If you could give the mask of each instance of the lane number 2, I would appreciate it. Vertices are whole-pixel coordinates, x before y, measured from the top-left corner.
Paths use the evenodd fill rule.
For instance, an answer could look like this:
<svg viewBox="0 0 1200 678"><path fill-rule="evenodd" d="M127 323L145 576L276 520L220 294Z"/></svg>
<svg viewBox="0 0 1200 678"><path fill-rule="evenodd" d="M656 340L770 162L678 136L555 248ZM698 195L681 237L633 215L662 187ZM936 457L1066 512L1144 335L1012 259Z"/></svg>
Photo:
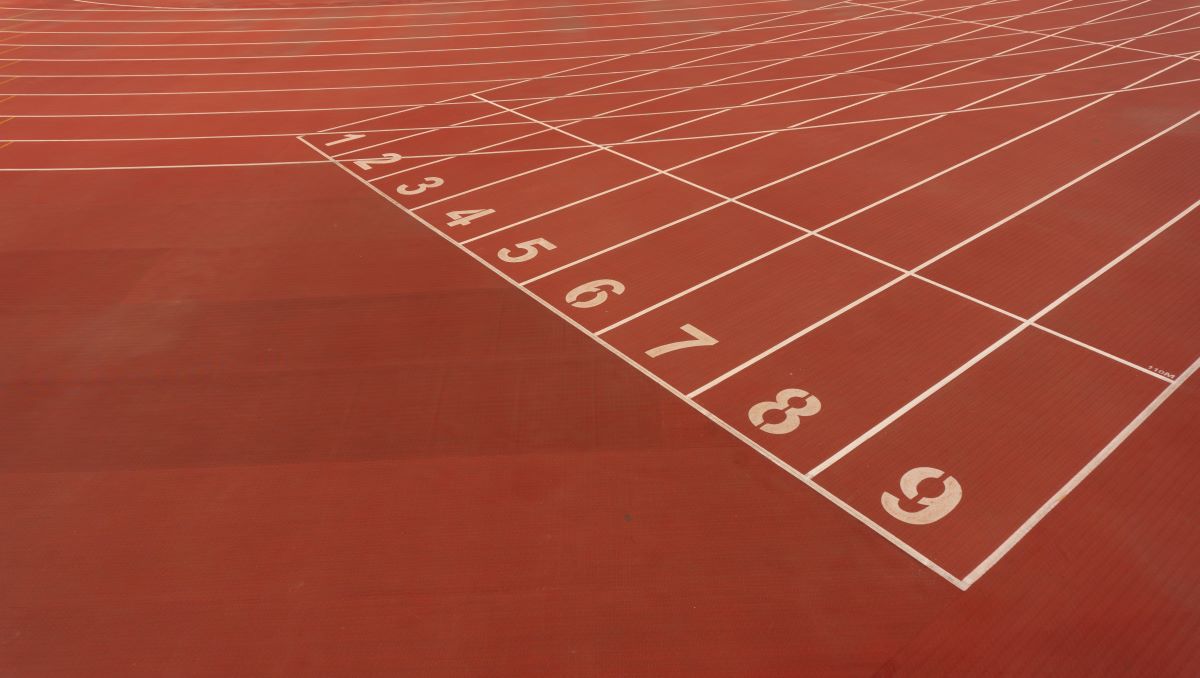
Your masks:
<svg viewBox="0 0 1200 678"><path fill-rule="evenodd" d="M954 510L962 498L962 487L956 479L941 470L930 467L918 467L909 470L901 476L899 484L905 499L903 500L888 492L882 493L881 500L884 509L892 516L903 522L916 525L924 525L938 521ZM939 494L931 496L922 496L918 486L925 480L940 480L943 489ZM911 510L904 507L907 506L920 506Z"/></svg>
<svg viewBox="0 0 1200 678"><path fill-rule="evenodd" d="M425 177L423 181L414 188L409 188L407 184L401 184L396 188L396 192L402 195L416 195L422 193L428 189L440 187L444 184L444 180L439 177Z"/></svg>
<svg viewBox="0 0 1200 678"><path fill-rule="evenodd" d="M821 411L822 404L818 398L804 390L796 388L787 388L778 393L774 401L766 401L758 403L749 409L748 415L750 422L757 428L766 433L780 435L794 432L801 425L801 418L815 415ZM782 421L772 423L767 421L767 412L781 412L784 417ZM792 403L799 400L799 404Z"/></svg>
<svg viewBox="0 0 1200 678"><path fill-rule="evenodd" d="M381 157L375 158L367 158L353 161L355 165L364 170L370 170L373 166L391 164L401 160L402 156L397 153L384 153Z"/></svg>
<svg viewBox="0 0 1200 678"><path fill-rule="evenodd" d="M610 294L619 295L625 291L625 285L618 281L609 279L600 279L578 286L567 293L565 299L567 303L576 308L585 309L596 307L606 302Z"/></svg>
<svg viewBox="0 0 1200 678"><path fill-rule="evenodd" d="M690 324L684 324L679 328L689 335L690 339L669 343L647 350L646 355L652 358L656 358L664 354L680 350L694 347L711 346L717 344L718 340Z"/></svg>
<svg viewBox="0 0 1200 678"><path fill-rule="evenodd" d="M539 254L539 247L547 251L556 249L556 246L544 238L539 238L519 243L513 246L521 251L521 254L514 254L510 248L503 248L498 251L497 256L503 261L511 263L519 263L531 260Z"/></svg>

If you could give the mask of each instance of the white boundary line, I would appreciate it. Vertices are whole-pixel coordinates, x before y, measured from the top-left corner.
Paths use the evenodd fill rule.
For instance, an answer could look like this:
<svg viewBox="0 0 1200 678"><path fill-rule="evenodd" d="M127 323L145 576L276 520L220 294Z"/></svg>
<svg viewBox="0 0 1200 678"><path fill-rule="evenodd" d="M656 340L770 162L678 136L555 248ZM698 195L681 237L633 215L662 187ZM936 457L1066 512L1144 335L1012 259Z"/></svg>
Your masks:
<svg viewBox="0 0 1200 678"><path fill-rule="evenodd" d="M999 561L1093 472L1122 444L1175 392L1200 368L1200 358L1194 362L1172 383L1168 386L1153 400L1082 468L982 562L962 579L965 588L977 581Z"/></svg>
<svg viewBox="0 0 1200 678"><path fill-rule="evenodd" d="M898 267L904 274L811 325L797 332L706 383L690 393L689 397L696 397L792 343L818 327L859 305L877 294L928 267L971 242L1000 227L1058 194L1186 122L1188 118L1122 152L1020 209L916 266L909 269ZM961 167L1019 140L1043 130L1063 120L1106 100L1109 95L1067 112L1045 123L1004 141L949 167L821 226L813 232L818 233L937 179ZM1163 379L1161 375L1122 359L1117 360L1122 363L1156 378ZM1146 77L1153 77L1168 69L1176 67L1178 62ZM1027 324L1035 324L1037 316L1028 319L1020 318ZM840 244L835 238L822 237L832 243ZM1071 342L1087 347L1091 347L1076 340ZM810 474L820 472L815 468Z"/></svg>
<svg viewBox="0 0 1200 678"><path fill-rule="evenodd" d="M736 204L802 231L803 235L705 281L659 303L596 332L595 334L600 335L650 310L681 297L716 280L800 241L813 236L893 269L901 271L902 275L896 278L846 306L814 323L764 351L754 356L698 388L687 394L689 398L694 398L711 388L812 331L905 279L911 277L928 282L964 298L1023 321L1028 325L1033 325L1034 321L1023 318L1002 310L990 304L983 303L971 296L927 279L922 276L914 276L916 271L929 265L932 261L910 270L896 265L866 253L820 234L820 232L840 222L840 219L813 230L802 227L790 221L739 201L740 196L731 197L705 187L672 174L667 170L661 170L649 164L600 146L596 144L596 150L605 150L656 171L652 174L635 179L593 195L574 201L492 230L462 241L463 246L545 216L591 200L595 198L660 175L669 177L722 199L721 202L687 216L651 230L641 235L630 238L617 245L604 249L605 252L611 251L620 246L641 238L650 233L657 232L724 204ZM1026 132L946 170L942 171L868 206L871 207L939 177L946 173L1023 137L1038 131L1106 99L1102 98L1089 103L1032 130ZM1097 349L1077 339L1066 337L1068 341L1086 349L1092 350L1102 356L1114 360L1123 365L1144 373L1156 379L1165 380L1162 376L1108 352ZM1035 81L1042 76L1038 76L1003 90L988 95L972 103L976 103L998 96ZM575 265L580 259L520 283L522 286ZM863 148L875 145L883 140L877 140L827 160L814 166L820 166L845 157ZM932 121L930 120L890 134L885 139L893 138ZM510 109L505 109L516 114L543 125L552 130L562 132L562 130ZM1177 66L1184 62L1176 62L1143 79L1148 79ZM1073 65L1104 53L1100 52L1082 58L1064 67ZM767 187L787 178L766 184ZM748 192L752 193L763 188L759 187ZM1035 42L1043 38L1038 38L1029 42ZM562 133L575 136L566 131ZM477 96L481 101L487 101ZM963 107L972 105L967 103ZM810 167L799 173L807 171Z"/></svg>
<svg viewBox="0 0 1200 678"><path fill-rule="evenodd" d="M5 7L0 9L32 9L59 12L96 13L118 13L122 11L183 13L190 12L242 12L265 11L329 11L341 9L358 9L363 8L444 6L474 4L490 4L506 0L468 0L433 2L412 2L365 4L357 5L326 5L255 7L172 7L123 3L101 2L94 0L72 0L76 2L120 9L42 8ZM641 4L665 1L663 0L616 0L616 1L592 3L573 3L562 5L555 5L541 8L529 7L471 10L456 10L464 12L533 11L539 9L552 9L612 5ZM290 19L303 17L280 17Z"/></svg>
<svg viewBox="0 0 1200 678"><path fill-rule="evenodd" d="M639 113L607 114L567 118L545 118L546 122L563 124L587 121L649 117L728 110L733 110L862 97L893 93L899 90L891 89L727 106L680 109ZM291 132L151 137L100 137L0 139L0 142L27 143L88 143L272 138L283 137L293 138L298 135L343 134L348 132ZM906 92L941 90L1045 75L1100 70L1144 63L1168 57L1146 57L1127 61L1119 61L1058 71L1047 71L963 81L908 88ZM525 122L496 122L470 125L451 125L416 127L378 128L356 128L350 131L368 134L396 132L430 132L454 129L473 129L487 127L525 127ZM976 61L974 57L970 58L857 71L853 74L871 73ZM733 85L792 81L831 76L850 75L848 71L815 74L811 76L794 76L737 82ZM614 92L611 94L630 94L661 91L673 92L691 89L720 88L728 83L718 83L711 85L698 85L693 88L662 88ZM540 100L524 97L516 99L490 99L498 103L530 101L546 102L566 97L548 97ZM405 112L387 113L351 124L357 124ZM988 61L1013 55L1000 54L987 57ZM1099 96L1110 91L1098 91L1086 96ZM1195 53L1179 54L1177 58L1185 58ZM578 96L605 96L605 94L584 94ZM472 104L477 102L460 102L453 105ZM407 110L418 109L422 105L414 105ZM1022 52L1014 55L1019 56L1035 52ZM1064 48L1054 48L1043 52L1056 51ZM24 96L18 92L9 96Z"/></svg>
<svg viewBox="0 0 1200 678"><path fill-rule="evenodd" d="M1200 82L1199 77L1178 81L1170 81L1158 84L1120 90L1113 90L969 109L944 111L891 117L809 125L808 126L685 137L673 137L631 142L611 142L603 145L614 147L706 139L749 136L767 133L781 133L910 119L923 119L936 116L981 112L1012 108L1019 108L1063 101L1089 98L1111 94L1117 95L1183 85L1193 85ZM151 165L72 167L0 167L0 172L56 172L218 168L225 167L261 167L322 164L324 160L295 160L228 163L169 164ZM406 156L410 159L429 159L433 160L484 155L571 150L584 151L595 148L589 144L572 145L499 151L487 151L472 153L421 155Z"/></svg>
<svg viewBox="0 0 1200 678"><path fill-rule="evenodd" d="M874 202L851 212L812 230L816 234L820 234L825 230L852 217L862 213L898 196L944 175L1021 139L1036 133L1066 118L1112 97L1114 94L1109 94L1071 110L1044 123L971 156L955 164ZM603 334L682 297L736 270L736 267L713 277L684 291L630 315L598 331L598 334ZM831 161L839 159L846 154L843 154L803 169L749 190L735 197L739 199L766 188L788 180ZM1133 85L1154 77L1185 62L1180 61L1136 81ZM1008 220L1020 215L1015 213L979 233L985 233L1000 226ZM909 274L917 272L926 266L933 263L934 259L909 270ZM820 236L832 243L842 245L836 239ZM989 95L986 99L1003 93L1003 91ZM1092 168L1091 172L1099 171L1103 166ZM1034 203L1022 209L1030 209L1038 203ZM953 248L942 253L939 257L949 253ZM670 171L684 165L667 168ZM936 119L934 118L919 124L925 124ZM1113 163L1121 156L1109 160ZM773 253L782 248L777 248L769 253ZM1066 185L1057 190L1065 190ZM1085 176L1076 179L1081 181ZM782 348L784 344L774 348ZM727 373L726 378L733 375ZM716 385L710 382L709 386ZM905 132L910 128L900 131ZM1043 198L1047 199L1053 195Z"/></svg>
<svg viewBox="0 0 1200 678"><path fill-rule="evenodd" d="M1089 276L1035 314L924 391L887 417L809 471L807 476L814 477L832 466L923 402L949 383L1005 344L1014 337L1133 253L1142 246L1196 209L1200 204L1199 199L1168 222L1153 231L1106 265ZM1194 119L1200 112L1196 112L1126 152L1123 156Z"/></svg>
<svg viewBox="0 0 1200 678"><path fill-rule="evenodd" d="M751 1L704 6L610 12L511 18L494 18L478 21L431 23L415 23L387 26L324 27L277 29L263 28L216 30L170 31L144 31L148 33L199 33L288 32L326 30L358 30L376 28L446 26L473 25L483 23L492 24L565 20L692 11L699 12L714 9L755 5L782 5L788 0L753 0ZM101 24L206 24L235 22L240 23L279 21L285 22L308 21L336 21L358 19L400 19L429 16L458 16L475 13L490 13L513 10L472 10L452 12L437 12L389 14L348 15L329 17L267 17L263 18L245 17L225 19L191 19L171 18L149 19L102 19L91 17L77 19L61 18L31 18L29 22L66 24L79 23L90 25ZM46 31L50 33L91 33L91 31ZM98 31L103 34L124 33L126 32ZM56 11L49 8L40 11ZM10 20L1 16L0 20Z"/></svg>
<svg viewBox="0 0 1200 678"><path fill-rule="evenodd" d="M674 37L685 35L697 36L702 34L674 34L628 38L612 38L509 45L456 48L440 48L433 50L398 50L366 52L217 56L161 57L105 57L105 62L156 61L186 61L308 58L362 56L387 56L403 54L427 54L431 51L442 52L453 52L538 47L550 47L633 40L645 40ZM9 46L35 48L44 47L102 48L155 47L218 47L240 45L281 45L294 43L276 42L262 43L205 43L178 45L169 43L124 45L82 44L30 44L4 43ZM586 54L575 56L563 56L526 60L520 62L534 62L616 56L628 56L635 53L614 54ZM8 61L70 62L74 61L95 62L95 58L34 59L28 58L13 58ZM483 65L507 63L516 63L512 61L490 61L438 64L439 67L468 65ZM1071 37L1061 38L1082 44L1107 46L1108 43ZM1164 53L1133 47L1126 47L1132 51L1169 56ZM1045 35L1037 31L1011 29L1017 32L1038 35ZM984 22L959 20L959 23L974 23L983 27L990 27ZM712 48L685 48L677 51L692 51ZM848 0L841 1L860 7L867 6ZM941 18L937 15L925 13L931 19ZM1069 27L1057 26L1045 30L1056 30ZM784 28L793 26L786 24L770 28ZM952 9L965 9L973 6L959 6ZM1019 0L1000 0L997 4ZM879 10L884 11L894 8L885 6ZM855 34L846 34L832 37L844 37ZM1103 4L1121 0L1106 0ZM949 8L934 10L945 11Z"/></svg>
<svg viewBox="0 0 1200 678"><path fill-rule="evenodd" d="M717 57L747 49L748 47L739 45L728 48L715 54L710 54L674 65L655 70L650 73L608 81L603 84L591 86L571 93L578 94L607 87L644 76L672 70L679 66L686 66L712 58ZM666 94L645 98L637 102L620 106L603 111L600 116L607 115L662 99L695 89L693 87L670 92ZM789 58L748 69L742 70L737 73L710 80L705 84L711 84L739 77L783 63L788 63L793 60ZM535 132L517 136L509 139L480 147L472 150L479 151L502 146L541 133ZM774 44L776 40L780 41L799 35L827 27L824 25L805 29L767 40L754 46L762 44ZM333 154L338 157L351 153L355 153L365 148L372 148L409 138L417 135L409 135L400 138L373 144L340 154ZM839 43L832 47L809 52L804 56L810 56L834 47L838 47L858 41L865 38L855 38ZM463 122L471 122L503 114L498 112L481 116ZM545 101L541 100L519 106L517 110L533 107ZM377 181L389 178L400 172L393 172L370 180ZM501 88L494 88L470 94L478 99L481 94ZM407 168L402 171L409 171L436 163L430 162L411 168ZM834 22L828 25L836 25L859 17L856 17ZM910 0L900 5L914 4L923 0ZM490 100L486 102L494 108L502 108ZM863 17L870 17L880 12L871 12ZM832 5L826 5L815 9L825 9L839 3ZM905 25L921 24L925 21L917 21Z"/></svg>
<svg viewBox="0 0 1200 678"><path fill-rule="evenodd" d="M966 590L967 584L866 516L809 478L673 387L556 308L530 291L517 284L512 278L483 258L455 241L426 220L412 212L377 186L364 182L345 167L325 154L302 137L296 138L327 159L327 164L336 165L360 183L367 186L403 212L467 255L586 336L590 337L599 345L690 406L698 412L849 514L923 565L959 589Z"/></svg>

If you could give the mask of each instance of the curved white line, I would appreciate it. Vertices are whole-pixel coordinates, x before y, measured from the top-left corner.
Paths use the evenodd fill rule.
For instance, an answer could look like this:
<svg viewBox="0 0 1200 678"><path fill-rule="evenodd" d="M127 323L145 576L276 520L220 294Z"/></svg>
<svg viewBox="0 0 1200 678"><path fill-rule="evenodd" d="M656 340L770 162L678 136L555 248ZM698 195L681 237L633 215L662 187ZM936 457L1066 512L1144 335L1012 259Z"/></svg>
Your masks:
<svg viewBox="0 0 1200 678"><path fill-rule="evenodd" d="M494 103L548 102L566 99L589 98L634 94L648 94L738 87L743 85L788 82L853 74L857 75L922 68L933 66L979 61L981 57L968 57L960 59L909 64L857 70L848 70L771 78L736 80L685 86L578 93L563 95L489 99ZM413 85L405 84L368 85L341 87L265 90L228 90L179 92L55 93L5 93L5 97L27 97L201 95L241 93L276 93L420 86L432 83L417 83ZM1022 77L1100 69L1170 58L1185 58L1191 53L1183 53L1175 55L1147 57L1059 71L1005 76L994 78L910 88L902 91L914 91L1002 81ZM578 121L650 115L670 115L679 113L789 103L795 103L871 95L880 92L868 92L774 102L692 109L661 110L650 113L615 115L604 115L546 120L550 122ZM526 124L510 122L472 125L459 124L439 127L403 128L409 130L468 129L482 127L518 125ZM984 57L984 62L1013 57L1079 48L1080 47L1058 47ZM440 106L478 106L476 101L452 101L435 104ZM461 83L435 83L440 84L467 84L491 81L465 81ZM415 104L421 106L434 104Z"/></svg>
<svg viewBox="0 0 1200 678"><path fill-rule="evenodd" d="M471 4L484 4L506 1L504 0L466 0L438 2L387 3L358 5L338 5L295 7L284 6L270 7L172 7L110 3L96 0L72 0L77 3L132 9L140 11L199 12L276 11L311 11L366 8L432 6ZM621 4L640 4L665 1L663 0L626 0L616 2L594 3L598 5ZM99 12L112 10L74 9L61 8L51 11L82 12ZM567 8L591 6L591 2L553 6L557 8ZM38 8L12 8L16 9L40 9ZM537 9L535 8L519 8L523 9Z"/></svg>
<svg viewBox="0 0 1200 678"><path fill-rule="evenodd" d="M713 134L613 142L599 144L601 148L726 138L733 138L775 133L779 133L926 118L1007 109L1015 109L1059 102L1200 83L1200 77L1123 89L1101 91L1057 97L962 109L843 121L773 129L751 130ZM0 172L88 171L259 166L315 164L313 161L278 161L267 162L124 166L86 167L0 168ZM407 159L437 159L484 156L568 150L593 150L597 147L588 143L557 146L457 153L406 155ZM357 158L341 158L336 161L343 164L352 163ZM323 134L327 136L337 136L345 132L341 130ZM298 137L323 136L319 132ZM320 160L316 163L324 163L329 161Z"/></svg>
<svg viewBox="0 0 1200 678"><path fill-rule="evenodd" d="M441 105L468 105L470 102L389 102L389 103L352 106L287 109L251 109L215 111L138 112L53 114L22 114L0 113L0 117L25 118L98 118L121 117L158 117L208 115L226 115L371 110L436 104ZM12 93L11 96L135 96L140 93L93 93L71 94L39 93ZM851 50L843 52L829 52L822 55L792 57L793 60L826 56L867 53L879 51L891 51L899 47L891 46L864 50ZM1132 50L1140 52L1154 54L1156 58L1183 58L1192 53L1167 54L1142 50ZM986 40L1004 38L1003 34L976 38L941 42L947 45L974 40ZM608 92L588 95L565 95L550 97L535 97L539 99L553 100L575 96L601 96L620 92ZM1069 47L1059 47L1046 50L1033 50L1005 56L1016 56L1073 48ZM253 93L256 91L214 91L210 92L189 92L195 94ZM917 48L940 43L921 43L913 45L905 45L898 48ZM353 86L344 89L366 89L388 87L384 86ZM410 86L430 86L449 83L415 83ZM174 93L166 92L143 93L148 96L169 95ZM1110 43L1085 43L1111 47ZM930 65L955 62L949 61L921 65ZM1119 38L1114 41L1128 40L1131 38ZM1196 30L1200 27L1196 27L1182 30ZM1163 32L1155 35L1165 35L1170 32ZM273 90L257 90L265 93ZM734 82L727 85L745 84ZM522 99L509 99L508 101L517 101Z"/></svg>
<svg viewBox="0 0 1200 678"><path fill-rule="evenodd" d="M168 33L173 34L196 33L279 32L289 32L327 30L360 30L373 28L446 26L545 21L558 21L619 16L698 11L755 5L786 3L790 0L749 0L749 1L699 7L673 7L661 9L567 15L542 16L460 22L407 24L400 26L324 27L275 29L243 29L200 31L145 31L145 33ZM332 17L287 17L211 19L98 19L90 17L73 20L68 19L20 18L20 23L54 23L59 24L82 23L90 25L106 23L123 24L152 23L180 24L193 23L207 23L285 21L322 21L354 19L400 19L419 16L459 16L469 12L433 12L421 13L355 15ZM31 31L36 34L56 33L107 34L144 33L140 31ZM469 13L489 13L503 10L479 10ZM18 20L0 16L0 21ZM788 13L795 10L785 10L779 13Z"/></svg>

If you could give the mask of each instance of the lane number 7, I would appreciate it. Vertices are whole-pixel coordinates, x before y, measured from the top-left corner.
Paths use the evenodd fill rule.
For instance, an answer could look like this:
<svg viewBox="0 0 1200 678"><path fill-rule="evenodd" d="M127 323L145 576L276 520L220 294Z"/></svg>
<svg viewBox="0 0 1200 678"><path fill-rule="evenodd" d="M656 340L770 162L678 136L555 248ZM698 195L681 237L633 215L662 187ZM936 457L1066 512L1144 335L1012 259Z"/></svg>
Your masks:
<svg viewBox="0 0 1200 678"><path fill-rule="evenodd" d="M647 350L646 355L652 358L656 358L666 353L694 347L711 346L717 344L718 340L690 324L684 324L679 328L692 338L666 344Z"/></svg>

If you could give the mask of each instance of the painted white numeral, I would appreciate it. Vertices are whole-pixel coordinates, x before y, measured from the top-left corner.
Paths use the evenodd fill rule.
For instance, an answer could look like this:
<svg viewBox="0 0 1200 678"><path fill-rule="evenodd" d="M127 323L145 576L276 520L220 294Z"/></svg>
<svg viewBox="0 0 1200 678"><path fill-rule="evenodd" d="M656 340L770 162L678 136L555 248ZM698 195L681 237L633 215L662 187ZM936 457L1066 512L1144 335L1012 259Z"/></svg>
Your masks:
<svg viewBox="0 0 1200 678"><path fill-rule="evenodd" d="M443 179L436 177L426 177L423 181L414 188L409 188L407 184L401 184L396 189L397 193L404 195L416 195L421 193L430 188L436 188L442 186L444 183Z"/></svg>
<svg viewBox="0 0 1200 678"><path fill-rule="evenodd" d="M801 422L801 418L816 415L821 409L821 402L817 397L801 389L795 388L788 388L779 392L774 401L763 401L750 408L748 415L750 422L762 431L767 433L779 435L790 433L798 428ZM770 423L766 422L766 412L783 412L784 418L781 422ZM802 400L802 404L796 407L790 403L795 399Z"/></svg>
<svg viewBox="0 0 1200 678"><path fill-rule="evenodd" d="M523 252L515 256L509 248L503 248L498 251L498 257L505 262L514 263L519 263L531 260L537 256L539 252L538 248L540 247L545 250L553 250L557 247L544 238L539 238L519 243L513 246Z"/></svg>
<svg viewBox="0 0 1200 678"><path fill-rule="evenodd" d="M626 289L624 285L618 281L609 279L600 279L579 286L568 292L565 298L566 302L577 308L584 309L596 307L606 302L610 294L621 295Z"/></svg>
<svg viewBox="0 0 1200 678"><path fill-rule="evenodd" d="M474 220L494 213L493 209L485 209L483 210L471 210L451 211L446 213L447 218L452 219L446 225L452 227L459 226L465 226L469 224Z"/></svg>
<svg viewBox="0 0 1200 678"><path fill-rule="evenodd" d="M326 147L333 146L352 141L363 138L367 135L364 134L346 134L341 138L322 144Z"/></svg>
<svg viewBox="0 0 1200 678"><path fill-rule="evenodd" d="M906 472L900 479L899 486L905 498L904 501L888 492L882 494L881 501L884 508L890 515L906 523L917 525L925 525L938 521L954 510L962 498L962 488L957 480L939 469L928 467L917 467ZM924 481L933 479L940 480L943 490L935 496L922 497L918 486ZM901 504L902 500L911 507L914 503L921 506L910 511Z"/></svg>
<svg viewBox="0 0 1200 678"><path fill-rule="evenodd" d="M646 355L653 358L675 351L693 347L710 346L717 344L718 340L709 335L690 324L684 324L679 328L692 337L691 339L665 344L646 351Z"/></svg>
<svg viewBox="0 0 1200 678"><path fill-rule="evenodd" d="M355 165L364 170L370 170L372 166L391 164L401 160L402 156L397 153L386 153L378 158L370 158L353 161Z"/></svg>

